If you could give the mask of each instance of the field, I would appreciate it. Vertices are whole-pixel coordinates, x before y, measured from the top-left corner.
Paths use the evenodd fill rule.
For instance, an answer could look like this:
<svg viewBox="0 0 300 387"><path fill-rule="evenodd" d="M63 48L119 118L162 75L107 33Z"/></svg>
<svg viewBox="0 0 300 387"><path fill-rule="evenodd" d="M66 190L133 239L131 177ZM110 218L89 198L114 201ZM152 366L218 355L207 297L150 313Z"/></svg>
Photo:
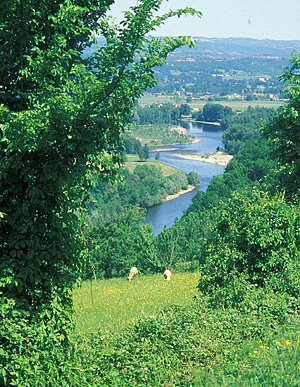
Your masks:
<svg viewBox="0 0 300 387"><path fill-rule="evenodd" d="M212 101L212 103L220 104L231 107L234 110L242 111L246 110L249 106L254 107L258 106L259 107L273 108L276 109L284 103L281 101L269 101L265 100L249 101L231 101L225 100L223 101ZM163 103L170 102L175 104L179 104L186 103L186 98L181 96L159 96L147 94L141 98L140 103L142 104ZM193 102L189 103L192 109L198 109L203 107L208 101L195 98L191 101Z"/></svg>
<svg viewBox="0 0 300 387"><path fill-rule="evenodd" d="M82 287L74 291L74 301L77 320L77 333L86 338L81 342L84 362L80 367L87 372L92 371L89 385L122 386L160 386L175 385L212 387L217 386L300 386L299 318L292 316L281 326L264 314L257 315L238 312L234 310L209 310L199 298L195 303L198 293L196 288L199 278L199 273L175 273L170 281L164 281L162 274L158 274L140 277L130 282L125 278L85 282ZM93 334L89 340L86 334Z"/></svg>
<svg viewBox="0 0 300 387"><path fill-rule="evenodd" d="M125 167L132 173L137 165L153 165L161 167L164 176L168 176L175 173L181 172L183 172L178 169L162 162L152 159L147 159L147 161L143 162L139 161L139 159L137 155L127 155L127 160L125 163Z"/></svg>
<svg viewBox="0 0 300 387"><path fill-rule="evenodd" d="M158 274L151 276L145 276L141 275L130 282L125 278L118 278L106 280L90 281L84 282L82 287L74 291L74 303L77 320L77 329L82 333L88 333L97 332L98 328L104 331L115 331L135 322L141 318L156 314L165 307L173 304L187 306L193 304L193 296L198 293L196 288L199 278L199 273L174 273L171 281L165 281L162 274Z"/></svg>
<svg viewBox="0 0 300 387"><path fill-rule="evenodd" d="M132 127L132 132L135 137L143 144L154 146L173 144L183 144L192 142L192 137L185 134L186 130L181 127L167 124L147 124L145 125L139 125L135 127Z"/></svg>

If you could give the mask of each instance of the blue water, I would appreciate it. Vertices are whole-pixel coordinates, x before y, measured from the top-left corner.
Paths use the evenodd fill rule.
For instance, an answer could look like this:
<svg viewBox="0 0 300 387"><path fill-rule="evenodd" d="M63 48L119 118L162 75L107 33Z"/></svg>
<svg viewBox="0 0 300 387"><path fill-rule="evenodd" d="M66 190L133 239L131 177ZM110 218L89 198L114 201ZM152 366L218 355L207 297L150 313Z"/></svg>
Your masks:
<svg viewBox="0 0 300 387"><path fill-rule="evenodd" d="M175 153L205 153L215 151L217 147L222 147L222 131L216 131L215 127L200 124L193 122L182 122L181 125L187 129L189 135L196 137L201 138L201 142L196 143L170 146L160 147L161 151L164 148L176 148L176 150L160 152L160 161L181 169L187 173L193 171L199 174L200 180L200 186L191 192L182 195L176 199L156 205L148 209L145 222L152 224L153 234L156 235L160 233L164 227L170 227L174 225L175 220L180 218L185 210L191 205L193 196L200 190L205 191L210 182L213 177L224 172L225 167L223 166L191 160L187 160L174 156ZM155 153L149 155L153 158Z"/></svg>

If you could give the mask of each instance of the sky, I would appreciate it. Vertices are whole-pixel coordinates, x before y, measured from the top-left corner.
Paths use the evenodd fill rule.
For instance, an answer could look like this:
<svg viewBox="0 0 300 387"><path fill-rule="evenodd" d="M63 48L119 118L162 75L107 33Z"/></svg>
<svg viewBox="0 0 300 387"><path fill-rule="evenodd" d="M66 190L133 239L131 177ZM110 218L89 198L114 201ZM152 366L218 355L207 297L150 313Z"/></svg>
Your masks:
<svg viewBox="0 0 300 387"><path fill-rule="evenodd" d="M169 0L164 3L161 9L165 11L172 9L188 7L193 7L202 12L203 14L202 18L192 17L173 18L162 27L153 35L168 36L188 35L192 36L224 38L229 37L248 37L257 39L300 40L300 0L184 0ZM133 5L137 5L137 0L116 0L115 4L112 8L112 15L120 18L122 11Z"/></svg>

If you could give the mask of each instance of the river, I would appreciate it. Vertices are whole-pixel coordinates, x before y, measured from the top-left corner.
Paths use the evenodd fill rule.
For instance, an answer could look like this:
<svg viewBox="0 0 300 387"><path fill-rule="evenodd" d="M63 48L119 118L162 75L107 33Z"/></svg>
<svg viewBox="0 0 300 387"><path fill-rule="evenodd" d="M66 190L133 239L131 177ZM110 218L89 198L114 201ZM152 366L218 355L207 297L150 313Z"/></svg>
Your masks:
<svg viewBox="0 0 300 387"><path fill-rule="evenodd" d="M198 161L182 159L174 156L174 153L183 153L187 152L202 153L214 152L218 146L222 147L222 131L218 131L214 126L200 124L193 122L181 122L180 125L187 129L187 134L192 136L201 138L200 142L188 144L160 147L160 149L169 148L176 148L176 150L160 152L160 161L179 168L187 173L193 171L199 174L200 180L200 186L191 192L184 194L173 200L156 205L148 209L146 217L144 222L152 224L153 234L156 235L160 233L165 226L168 228L174 225L175 220L180 218L185 210L191 205L192 199L196 194L198 190L205 191L210 182L213 177L224 172L225 167L223 166ZM151 158L156 155L150 153Z"/></svg>

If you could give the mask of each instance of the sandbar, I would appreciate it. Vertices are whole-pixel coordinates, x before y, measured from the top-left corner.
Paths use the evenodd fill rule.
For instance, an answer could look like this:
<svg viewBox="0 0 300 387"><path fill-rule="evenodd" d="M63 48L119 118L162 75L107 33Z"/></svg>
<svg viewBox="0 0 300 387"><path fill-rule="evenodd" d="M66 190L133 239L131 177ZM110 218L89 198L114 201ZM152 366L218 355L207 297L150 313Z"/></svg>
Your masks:
<svg viewBox="0 0 300 387"><path fill-rule="evenodd" d="M174 154L174 156L185 159L190 160L192 160L204 162L211 163L219 165L223 165L226 166L230 161L233 157L232 155L229 155L219 151L216 152L204 154L185 154L177 153L179 154Z"/></svg>
<svg viewBox="0 0 300 387"><path fill-rule="evenodd" d="M188 188L185 190L181 190L178 192L174 194L170 195L169 195L163 199L163 202L169 201L175 199L184 194L192 191L198 187L193 185L188 185Z"/></svg>

